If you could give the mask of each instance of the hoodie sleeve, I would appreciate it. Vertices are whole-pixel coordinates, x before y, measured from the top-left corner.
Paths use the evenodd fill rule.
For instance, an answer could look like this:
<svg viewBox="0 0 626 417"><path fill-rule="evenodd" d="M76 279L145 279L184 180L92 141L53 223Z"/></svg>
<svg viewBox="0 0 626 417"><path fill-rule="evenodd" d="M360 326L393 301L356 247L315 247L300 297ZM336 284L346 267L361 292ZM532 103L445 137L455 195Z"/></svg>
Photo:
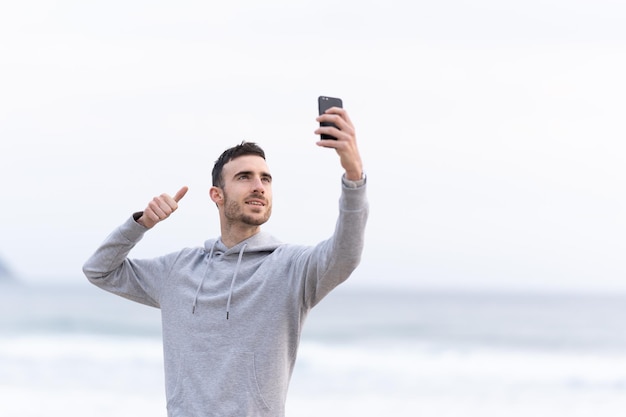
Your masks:
<svg viewBox="0 0 626 417"><path fill-rule="evenodd" d="M158 308L159 304L161 280L168 274L173 262L171 255L151 260L133 260L126 258L130 251L142 238L147 229L135 221L136 214L110 234L83 266L83 272L90 282L104 290L140 303Z"/></svg>
<svg viewBox="0 0 626 417"><path fill-rule="evenodd" d="M359 265L364 245L365 228L369 212L369 207L366 194L366 179L356 182L343 179L341 196L339 202L339 214L334 233L329 239L318 244L305 254L304 281L304 303L306 308L312 308L333 289L348 278L355 269Z"/></svg>

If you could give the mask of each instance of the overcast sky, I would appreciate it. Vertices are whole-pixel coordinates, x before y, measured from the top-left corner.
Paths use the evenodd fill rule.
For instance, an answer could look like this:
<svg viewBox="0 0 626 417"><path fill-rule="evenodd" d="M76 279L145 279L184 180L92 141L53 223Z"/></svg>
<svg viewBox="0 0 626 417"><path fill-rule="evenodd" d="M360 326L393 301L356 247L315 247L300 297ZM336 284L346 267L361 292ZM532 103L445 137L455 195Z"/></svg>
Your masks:
<svg viewBox="0 0 626 417"><path fill-rule="evenodd" d="M82 264L109 232L157 194L191 187L176 214L153 230L135 250L135 256L152 256L201 243L219 233L217 211L208 196L212 163L222 151L246 138L265 147L274 179L274 215L265 228L285 242L313 244L333 233L341 171L335 151L315 147L316 97L321 94L341 97L355 124L368 178L371 211L365 256L352 285L398 285L419 287L596 290L626 290L626 165L624 161L626 146L626 5L618 0L442 1L250 1L228 2L186 1L23 1L0 5L0 171L0 256L17 274L30 281L80 282Z"/></svg>

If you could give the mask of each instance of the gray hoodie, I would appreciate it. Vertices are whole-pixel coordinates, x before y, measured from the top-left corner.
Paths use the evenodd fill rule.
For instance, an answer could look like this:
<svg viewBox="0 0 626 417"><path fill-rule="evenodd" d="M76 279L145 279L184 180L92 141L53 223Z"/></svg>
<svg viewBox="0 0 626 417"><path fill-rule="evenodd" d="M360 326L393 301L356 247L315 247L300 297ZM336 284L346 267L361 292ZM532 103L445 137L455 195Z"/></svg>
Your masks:
<svg viewBox="0 0 626 417"><path fill-rule="evenodd" d="M333 236L313 247L284 244L262 231L231 248L226 248L219 239L207 240L203 248L193 248L148 260L127 259L128 252L142 239L146 229L130 218L110 235L84 265L83 270L89 280L101 288L132 300L161 309L163 334L167 407L169 417L205 417L284 416L287 389L294 365L303 324L310 309L339 284L348 278L360 261L368 212L365 184L352 189L344 179L339 206L339 216Z"/></svg>

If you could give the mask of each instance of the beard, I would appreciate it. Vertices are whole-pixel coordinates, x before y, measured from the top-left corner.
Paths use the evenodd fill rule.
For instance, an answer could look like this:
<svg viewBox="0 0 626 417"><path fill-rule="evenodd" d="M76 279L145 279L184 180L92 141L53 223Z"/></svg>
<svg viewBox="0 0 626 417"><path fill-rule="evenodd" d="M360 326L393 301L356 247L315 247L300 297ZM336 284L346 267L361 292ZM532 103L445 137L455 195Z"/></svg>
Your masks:
<svg viewBox="0 0 626 417"><path fill-rule="evenodd" d="M244 213L244 209L245 203L240 203L229 199L225 193L224 195L224 212L225 216L231 223L238 222L251 226L259 226L267 222L271 215L271 205L266 199L266 205L258 208L266 211L264 213L260 213L257 215L249 215Z"/></svg>

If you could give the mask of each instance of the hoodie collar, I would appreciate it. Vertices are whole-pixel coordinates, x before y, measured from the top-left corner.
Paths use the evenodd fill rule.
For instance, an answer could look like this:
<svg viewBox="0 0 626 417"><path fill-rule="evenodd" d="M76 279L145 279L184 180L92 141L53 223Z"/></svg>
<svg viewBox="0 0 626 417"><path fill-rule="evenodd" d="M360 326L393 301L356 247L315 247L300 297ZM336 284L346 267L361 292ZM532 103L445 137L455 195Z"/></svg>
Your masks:
<svg viewBox="0 0 626 417"><path fill-rule="evenodd" d="M244 251L248 253L253 252L270 252L274 250L283 243L268 233L262 231L246 239L230 248L227 248L222 242L221 238L207 240L204 244L205 250L209 253L214 246L216 253L222 253L226 255L233 253L239 253L243 245L246 245L246 250Z"/></svg>

